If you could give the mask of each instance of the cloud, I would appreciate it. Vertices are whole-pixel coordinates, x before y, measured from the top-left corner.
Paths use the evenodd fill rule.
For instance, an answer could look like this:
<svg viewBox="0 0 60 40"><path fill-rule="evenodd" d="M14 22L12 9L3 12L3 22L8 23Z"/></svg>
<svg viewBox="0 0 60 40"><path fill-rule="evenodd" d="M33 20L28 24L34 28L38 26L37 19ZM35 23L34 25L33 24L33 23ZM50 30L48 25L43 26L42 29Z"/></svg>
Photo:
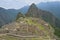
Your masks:
<svg viewBox="0 0 60 40"><path fill-rule="evenodd" d="M35 4L42 2L47 2L56 1L60 1L60 0L26 0L24 1L28 4L36 3Z"/></svg>
<svg viewBox="0 0 60 40"><path fill-rule="evenodd" d="M60 0L0 0L0 7L9 8L17 8L15 9L21 8L27 5L31 5L33 3L37 4L38 3L43 2L47 2L56 1L60 1Z"/></svg>

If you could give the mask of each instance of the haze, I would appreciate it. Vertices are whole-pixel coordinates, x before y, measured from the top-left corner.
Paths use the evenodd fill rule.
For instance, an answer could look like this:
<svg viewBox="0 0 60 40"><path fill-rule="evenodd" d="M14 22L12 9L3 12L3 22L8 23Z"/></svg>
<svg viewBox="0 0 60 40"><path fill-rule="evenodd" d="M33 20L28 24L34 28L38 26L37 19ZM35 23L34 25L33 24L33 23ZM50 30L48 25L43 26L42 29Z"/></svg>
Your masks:
<svg viewBox="0 0 60 40"><path fill-rule="evenodd" d="M18 9L31 4L33 3L37 4L41 2L49 2L60 1L60 0L0 0L0 7L2 7L8 9L12 9L12 8L14 9Z"/></svg>

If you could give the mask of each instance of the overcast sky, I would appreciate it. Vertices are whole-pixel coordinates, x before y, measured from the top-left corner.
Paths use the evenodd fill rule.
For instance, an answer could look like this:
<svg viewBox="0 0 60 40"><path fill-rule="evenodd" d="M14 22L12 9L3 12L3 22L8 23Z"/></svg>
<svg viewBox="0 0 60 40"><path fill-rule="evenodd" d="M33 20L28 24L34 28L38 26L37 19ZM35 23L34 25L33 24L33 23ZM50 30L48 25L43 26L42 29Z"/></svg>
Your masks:
<svg viewBox="0 0 60 40"><path fill-rule="evenodd" d="M37 4L41 2L47 2L56 1L60 1L60 0L0 0L0 7L2 7L8 9L12 8L17 9L21 8L27 5L29 5L33 3Z"/></svg>

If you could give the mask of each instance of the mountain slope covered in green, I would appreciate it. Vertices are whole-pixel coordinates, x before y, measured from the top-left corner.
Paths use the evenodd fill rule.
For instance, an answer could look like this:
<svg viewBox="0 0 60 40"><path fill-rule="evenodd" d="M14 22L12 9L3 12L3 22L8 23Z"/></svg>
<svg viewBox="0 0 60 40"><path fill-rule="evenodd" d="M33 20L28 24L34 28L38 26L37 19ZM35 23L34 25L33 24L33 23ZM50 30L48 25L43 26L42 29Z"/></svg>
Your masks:
<svg viewBox="0 0 60 40"><path fill-rule="evenodd" d="M56 35L60 36L59 35L59 32L60 30L56 30L59 28L60 28L60 24L59 26L60 22L59 24L60 20L58 19L51 13L37 8L35 4L33 3L28 10L28 12L24 15L23 13L19 12L16 17L16 20L14 22L7 24L3 26L2 27L0 30L0 36L1 34L0 38L1 40L5 39L3 40L58 40L58 37ZM56 34L57 35L54 34L55 32Z"/></svg>
<svg viewBox="0 0 60 40"><path fill-rule="evenodd" d="M21 40L25 40L23 39L28 40L52 40L53 39L54 40L58 38L54 35L54 29L50 26L52 25L50 25L43 20L39 18L36 18L32 17L34 18L30 17L24 17L26 18L20 17L17 21L10 24L9 24L2 26L2 28L0 30L0 35L3 35L1 36L0 37L0 39L11 40L16 40L14 39L19 40L17 39Z"/></svg>
<svg viewBox="0 0 60 40"><path fill-rule="evenodd" d="M28 11L25 15L28 17L32 17L41 18L46 22L48 23L56 30L55 33L57 35L60 37L60 33L59 35L60 31L58 28L60 28L60 20L57 18L51 13L47 11L42 10L37 8L35 4L33 3L30 7Z"/></svg>

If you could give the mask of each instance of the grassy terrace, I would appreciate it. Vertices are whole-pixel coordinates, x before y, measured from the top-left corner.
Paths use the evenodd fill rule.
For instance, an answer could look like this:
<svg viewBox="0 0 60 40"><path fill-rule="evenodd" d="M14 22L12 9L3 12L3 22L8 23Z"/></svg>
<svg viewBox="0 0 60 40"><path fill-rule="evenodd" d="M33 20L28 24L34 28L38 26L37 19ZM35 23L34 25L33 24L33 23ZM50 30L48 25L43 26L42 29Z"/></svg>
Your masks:
<svg viewBox="0 0 60 40"><path fill-rule="evenodd" d="M50 40L52 39L45 38L39 37L41 38L21 38L17 37L7 36L0 36L0 40Z"/></svg>
<svg viewBox="0 0 60 40"><path fill-rule="evenodd" d="M49 32L47 31L46 30L43 25L42 25L35 20L37 19L33 19L29 17L30 18L21 18L17 20L17 22L21 22L20 21L25 23L29 25L33 25L37 27L37 29L38 27L40 31L41 29L44 33L45 34L47 35L45 37L44 35L37 38L22 38L14 36L7 36L9 35L4 36L0 36L0 40L3 40L1 39L6 40L51 40L50 35L49 37ZM38 30L36 30L34 31L37 33L40 33L36 31ZM39 19L38 18L38 20L39 20ZM50 27L50 26L49 25L49 27Z"/></svg>
<svg viewBox="0 0 60 40"><path fill-rule="evenodd" d="M22 20L26 23L30 25L34 25L38 27L40 30L44 31L44 32L46 35L46 37L50 38L48 34L49 34L47 30L45 29L43 25L39 24L36 20L30 17L26 17L28 18L21 18L21 20ZM36 31L35 29L36 33L38 32ZM32 21L32 19L33 19L33 20ZM39 19L38 18L38 20L39 20ZM50 27L51 27L51 26L50 25Z"/></svg>
<svg viewBox="0 0 60 40"><path fill-rule="evenodd" d="M37 23L36 20L32 20L31 18L25 18L24 20L27 24L32 25L34 25L40 28L40 30L44 30L44 27L40 24Z"/></svg>

